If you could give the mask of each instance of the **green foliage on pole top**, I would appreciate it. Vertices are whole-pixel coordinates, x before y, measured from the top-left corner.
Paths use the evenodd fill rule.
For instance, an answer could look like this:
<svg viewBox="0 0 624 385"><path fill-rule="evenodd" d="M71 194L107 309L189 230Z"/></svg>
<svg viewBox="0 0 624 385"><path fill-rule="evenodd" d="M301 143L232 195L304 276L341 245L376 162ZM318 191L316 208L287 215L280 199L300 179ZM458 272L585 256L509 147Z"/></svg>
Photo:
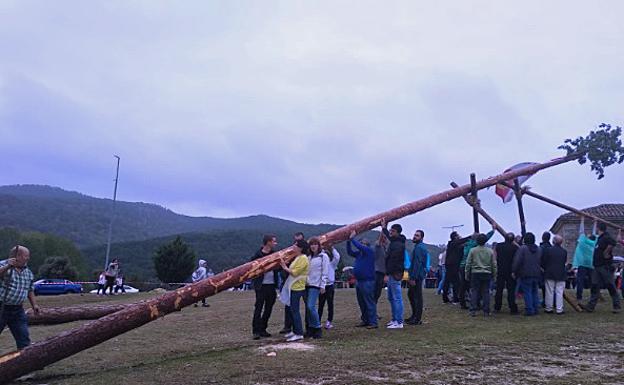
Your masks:
<svg viewBox="0 0 624 385"><path fill-rule="evenodd" d="M157 276L161 281L166 283L179 282L185 282L190 276L194 270L196 257L194 252L178 235L172 242L162 245L157 249L153 259Z"/></svg>
<svg viewBox="0 0 624 385"><path fill-rule="evenodd" d="M567 151L567 155L578 153L583 154L578 160L580 164L585 164L589 159L591 166L591 170L596 172L598 179L604 178L604 168L615 164L624 162L624 150L620 136L623 129L617 125L614 130L610 124L602 123L597 131L591 131L589 135L585 137L579 137L575 139L566 139L563 144L557 148L562 149Z"/></svg>

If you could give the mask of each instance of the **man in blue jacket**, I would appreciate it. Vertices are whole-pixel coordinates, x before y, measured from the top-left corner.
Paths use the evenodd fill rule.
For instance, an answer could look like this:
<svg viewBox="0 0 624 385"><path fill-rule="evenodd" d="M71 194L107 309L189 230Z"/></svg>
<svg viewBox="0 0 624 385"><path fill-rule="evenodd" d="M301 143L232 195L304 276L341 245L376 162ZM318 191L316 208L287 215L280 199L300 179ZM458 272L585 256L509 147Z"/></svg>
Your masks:
<svg viewBox="0 0 624 385"><path fill-rule="evenodd" d="M365 327L368 329L374 329L378 328L376 301L375 300L375 251L369 245L367 240L363 240L359 243L355 238L356 234L353 230L347 243L347 251L349 255L355 258L354 274L356 279L356 294L361 313L361 322L357 327ZM356 250L353 250L352 246L356 246Z"/></svg>
<svg viewBox="0 0 624 385"><path fill-rule="evenodd" d="M410 263L410 267L408 271L409 277L409 282L408 296L412 312L411 316L405 320L405 323L412 325L422 325L423 299L423 281L426 276L426 267L428 256L428 252L423 242L424 236L424 230L417 230L413 237L414 248L412 252Z"/></svg>

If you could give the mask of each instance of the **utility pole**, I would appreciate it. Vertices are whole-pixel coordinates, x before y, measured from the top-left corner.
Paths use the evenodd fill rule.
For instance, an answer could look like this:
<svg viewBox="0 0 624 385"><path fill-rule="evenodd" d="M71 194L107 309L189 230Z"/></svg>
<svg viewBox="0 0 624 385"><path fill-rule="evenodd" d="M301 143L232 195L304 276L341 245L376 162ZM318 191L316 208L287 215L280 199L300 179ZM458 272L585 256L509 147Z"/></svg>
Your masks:
<svg viewBox="0 0 624 385"><path fill-rule="evenodd" d="M117 159L116 177L115 182L113 200L111 215L109 226L108 235L105 263L104 270L108 267L109 262L110 248L111 244L112 232L113 223L115 215L116 199L118 181L119 171L120 157L116 155L113 156Z"/></svg>

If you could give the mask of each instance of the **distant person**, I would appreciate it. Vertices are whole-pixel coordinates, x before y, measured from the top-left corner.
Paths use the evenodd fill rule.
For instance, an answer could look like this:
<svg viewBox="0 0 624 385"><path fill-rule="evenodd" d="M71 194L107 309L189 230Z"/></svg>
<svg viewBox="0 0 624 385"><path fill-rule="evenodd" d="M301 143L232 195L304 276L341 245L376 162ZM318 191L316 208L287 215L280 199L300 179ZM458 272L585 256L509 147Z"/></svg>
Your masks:
<svg viewBox="0 0 624 385"><path fill-rule="evenodd" d="M498 313L502 307L502 298L503 290L507 290L507 301L510 312L513 315L518 314L518 310L515 298L517 282L512 275L512 269L513 259L519 247L515 241L515 237L513 233L507 233L503 243L498 243L495 250L497 267L495 300L494 309Z"/></svg>
<svg viewBox="0 0 624 385"><path fill-rule="evenodd" d="M109 295L113 295L113 291L117 276L119 273L120 267L117 258L114 258L110 263L105 272L106 278L106 284L105 291L109 288Z"/></svg>
<svg viewBox="0 0 624 385"><path fill-rule="evenodd" d="M292 324L293 331L286 334L286 338L289 343L303 339L303 328L300 310L300 303L304 296L307 277L309 269L309 260L306 254L309 252L309 247L307 242L303 240L297 240L293 246L294 252L298 255L288 267L283 260L280 260L282 270L289 274L280 293L280 301L285 304L288 303L291 314Z"/></svg>
<svg viewBox="0 0 624 385"><path fill-rule="evenodd" d="M119 291L123 294L125 294L124 282L123 275L120 273L119 273L115 280L115 287L114 291L116 295Z"/></svg>
<svg viewBox="0 0 624 385"><path fill-rule="evenodd" d="M566 275L566 271L567 251L561 247L563 240L562 236L556 235L553 240L554 244L553 246L544 250L542 256L541 262L544 273L545 287L546 291L545 300L545 313L553 313L553 296L555 300L556 314L563 314L564 310L563 299L563 294L565 289Z"/></svg>
<svg viewBox="0 0 624 385"><path fill-rule="evenodd" d="M463 249L465 244L470 240L470 236L462 238L455 230L450 235L450 240L447 244L445 261L446 277L443 287L443 302L447 303L451 302L449 296L449 291L452 290L452 303L457 304L461 301L459 300L460 284L460 273L459 266L463 256Z"/></svg>
<svg viewBox="0 0 624 385"><path fill-rule="evenodd" d="M365 327L368 329L374 329L378 328L377 311L377 305L375 299L375 251L370 246L368 240L364 239L359 241L355 239L356 232L352 230L347 246L347 253L351 256L355 258L355 262L353 272L356 279L356 295L360 311L360 323L357 327ZM352 249L354 245L356 250Z"/></svg>
<svg viewBox="0 0 624 385"><path fill-rule="evenodd" d="M335 274L337 268L341 257L338 251L331 245L327 245L325 249L329 259L329 264L330 268L327 274L327 283L325 287L325 293L321 294L319 298L319 317L322 321L323 310L326 302L328 309L328 316L325 325L325 329L328 330L333 327L334 314Z"/></svg>
<svg viewBox="0 0 624 385"><path fill-rule="evenodd" d="M279 332L279 334L288 334L292 332L292 313L289 308L289 304L285 304L284 313L284 324L283 328ZM288 275L283 269L280 273L281 278L279 287L280 291L282 290ZM301 232L296 232L293 237L293 243L297 243L300 240L305 240L305 235Z"/></svg>
<svg viewBox="0 0 624 385"><path fill-rule="evenodd" d="M411 255L410 267L408 271L409 275L408 286L408 297L411 309L411 316L405 320L405 323L412 325L422 325L423 301L423 283L427 274L427 268L428 252L424 242L424 230L417 230L413 237L414 246Z"/></svg>
<svg viewBox="0 0 624 385"><path fill-rule="evenodd" d="M541 249L535 243L535 235L529 232L523 237L524 243L517 251L512 264L512 271L515 277L519 282L520 288L523 292L525 304L525 315L530 316L537 315L539 307L539 298L538 293L539 281L542 274L541 263Z"/></svg>
<svg viewBox="0 0 624 385"><path fill-rule="evenodd" d="M101 295L105 295L106 279L106 277L105 272L101 272L98 279L98 284L97 295Z"/></svg>
<svg viewBox="0 0 624 385"><path fill-rule="evenodd" d="M306 334L312 338L317 339L322 337L322 331L318 309L318 304L321 293L325 293L326 287L328 280L328 273L331 268L327 254L323 250L321 244L318 238L314 237L309 240L310 251L309 258L309 267L306 288L306 316L308 329Z"/></svg>
<svg viewBox="0 0 624 385"><path fill-rule="evenodd" d="M551 239L551 233L547 231L542 234L542 241L539 246L541 248L542 256L544 255L545 251L553 246L550 241ZM543 272L542 271L542 275L540 279L540 288L542 292L542 307L545 307L545 299L546 295L545 280Z"/></svg>
<svg viewBox="0 0 624 385"><path fill-rule="evenodd" d="M278 287L278 272L274 270L260 275L252 280L252 285L255 292L255 298L254 311L252 323L252 332L254 341L263 337L270 337L271 335L267 330L268 324L274 304L276 300L276 291ZM275 235L270 234L263 236L263 244L251 259L253 261L267 256L273 253L274 249L277 245L277 239Z"/></svg>
<svg viewBox="0 0 624 385"><path fill-rule="evenodd" d="M381 221L382 231L389 241L389 245L387 249L386 262L386 272L388 275L388 281L387 285L388 297L392 312L392 317L391 321L387 323L387 328L392 329L398 329L403 328L403 305L401 283L404 272L406 237L401 234L403 227L399 224L393 224L389 231L384 217Z"/></svg>
<svg viewBox="0 0 624 385"><path fill-rule="evenodd" d="M30 251L25 247L17 245L10 250L9 258L0 262L0 298L2 302L0 306L0 334L7 325L16 342L17 349L20 350L26 347L31 343L29 335L28 324L28 320L23 308L23 302L28 299L35 314L39 313L40 309L36 302L33 290L34 276L32 272L27 265L30 258Z"/></svg>
<svg viewBox="0 0 624 385"><path fill-rule="evenodd" d="M374 251L375 249L375 302L377 306L385 283L386 271L385 262L387 250L386 250L388 241L384 234L381 232L375 244ZM379 319L379 315L377 318Z"/></svg>
<svg viewBox="0 0 624 385"><path fill-rule="evenodd" d="M206 274L206 277L209 278L213 277L215 274L211 268L209 268Z"/></svg>
<svg viewBox="0 0 624 385"><path fill-rule="evenodd" d="M612 298L613 307L611 312L616 313L621 313L620 297L615 287L614 280L613 249L616 245L616 242L607 231L607 225L602 222L597 225L599 234L593 256L593 263L594 269L592 275L592 284L590 301L585 305L578 304L587 312L593 312L598 301L601 288L606 287Z"/></svg>
<svg viewBox="0 0 624 385"><path fill-rule="evenodd" d="M593 270L593 255L596 244L596 227L597 223L595 221L591 236L586 236L584 225L585 218L581 216L581 221L579 229L579 235L573 259L572 267L576 268L576 295L577 301L582 301L583 297L584 288L591 288L591 278Z"/></svg>
<svg viewBox="0 0 624 385"><path fill-rule="evenodd" d="M193 283L195 283L203 280L207 278L206 263L206 261L202 259L199 259L198 264L198 268L194 271L192 275L192 279ZM206 299L204 297L202 300L202 306L205 307L209 307L209 304L206 303ZM198 307L198 303L194 303L194 307Z"/></svg>
<svg viewBox="0 0 624 385"><path fill-rule="evenodd" d="M470 277L471 287L471 296L470 315L475 317L480 299L483 304L482 308L484 316L490 316L490 299L489 286L492 279L496 274L497 270L496 262L494 258L494 254L492 250L485 246L488 239L487 235L479 233L476 237L476 246L471 249L466 260L465 271L465 276Z"/></svg>

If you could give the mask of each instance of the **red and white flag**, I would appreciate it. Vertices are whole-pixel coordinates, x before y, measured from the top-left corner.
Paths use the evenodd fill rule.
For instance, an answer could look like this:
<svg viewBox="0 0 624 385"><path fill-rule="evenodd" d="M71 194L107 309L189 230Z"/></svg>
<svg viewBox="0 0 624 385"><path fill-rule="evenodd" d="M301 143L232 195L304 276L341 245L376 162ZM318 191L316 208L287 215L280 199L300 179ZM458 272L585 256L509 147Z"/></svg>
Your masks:
<svg viewBox="0 0 624 385"><path fill-rule="evenodd" d="M495 191L496 195L500 196L504 203L508 203L513 199L514 195L514 191L510 188L501 184L497 184ZM504 171L505 173L537 164L538 163L532 162L524 162L515 165L509 168ZM528 175L524 175L517 178L520 185L527 181L533 174ZM505 182L510 186L514 186L514 180L509 180Z"/></svg>

